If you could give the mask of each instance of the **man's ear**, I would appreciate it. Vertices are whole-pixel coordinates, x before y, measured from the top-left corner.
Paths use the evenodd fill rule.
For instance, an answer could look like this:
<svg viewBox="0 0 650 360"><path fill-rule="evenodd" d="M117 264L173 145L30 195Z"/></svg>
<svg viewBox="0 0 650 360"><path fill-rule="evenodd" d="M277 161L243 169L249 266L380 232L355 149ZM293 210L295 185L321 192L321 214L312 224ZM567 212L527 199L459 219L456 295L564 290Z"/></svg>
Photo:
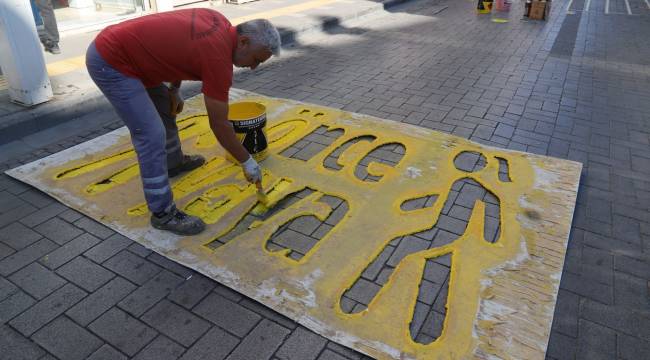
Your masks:
<svg viewBox="0 0 650 360"><path fill-rule="evenodd" d="M238 38L238 45L241 46L245 47L249 45L250 45L250 38L246 35L239 35Z"/></svg>

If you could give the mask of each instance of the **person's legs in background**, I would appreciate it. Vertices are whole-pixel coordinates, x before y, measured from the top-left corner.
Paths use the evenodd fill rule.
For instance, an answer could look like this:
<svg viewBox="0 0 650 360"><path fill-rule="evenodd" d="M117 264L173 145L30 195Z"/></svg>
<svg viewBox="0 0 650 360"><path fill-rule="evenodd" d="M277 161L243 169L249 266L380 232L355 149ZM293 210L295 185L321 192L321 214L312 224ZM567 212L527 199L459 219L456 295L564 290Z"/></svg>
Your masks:
<svg viewBox="0 0 650 360"><path fill-rule="evenodd" d="M148 88L147 91L159 114L165 127L166 137L166 147L168 172L170 177L174 177L182 173L196 169L205 163L205 159L199 155L184 155L182 150L178 132L178 128L176 122L176 116L171 113L171 101L168 87L161 83L159 86Z"/></svg>
<svg viewBox="0 0 650 360"><path fill-rule="evenodd" d="M52 0L34 0L40 14L44 27L44 32L39 32L39 36L44 46L45 50L54 54L58 54L61 52L58 45L59 41L59 36L58 27L54 11Z"/></svg>

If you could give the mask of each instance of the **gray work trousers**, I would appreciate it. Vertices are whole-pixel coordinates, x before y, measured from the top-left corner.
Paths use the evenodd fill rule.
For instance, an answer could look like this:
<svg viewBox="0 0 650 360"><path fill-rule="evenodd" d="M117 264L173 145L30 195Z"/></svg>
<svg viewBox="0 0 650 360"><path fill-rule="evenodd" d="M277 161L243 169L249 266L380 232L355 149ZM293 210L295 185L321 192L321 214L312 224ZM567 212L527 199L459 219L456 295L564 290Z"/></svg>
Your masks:
<svg viewBox="0 0 650 360"><path fill-rule="evenodd" d="M44 31L40 32L39 30L39 37L41 42L46 46L50 44L59 44L59 33L57 23L55 16L54 11L52 0L35 0L36 5L38 9L43 22L44 27Z"/></svg>
<svg viewBox="0 0 650 360"><path fill-rule="evenodd" d="M168 170L181 164L183 157L175 116L171 114L170 97L168 89L164 84L146 89L141 80L122 74L105 61L97 51L94 42L89 45L86 56L86 65L92 79L111 103L129 130L138 159L145 198L151 212L159 212L165 210L173 201L173 195L168 176Z"/></svg>

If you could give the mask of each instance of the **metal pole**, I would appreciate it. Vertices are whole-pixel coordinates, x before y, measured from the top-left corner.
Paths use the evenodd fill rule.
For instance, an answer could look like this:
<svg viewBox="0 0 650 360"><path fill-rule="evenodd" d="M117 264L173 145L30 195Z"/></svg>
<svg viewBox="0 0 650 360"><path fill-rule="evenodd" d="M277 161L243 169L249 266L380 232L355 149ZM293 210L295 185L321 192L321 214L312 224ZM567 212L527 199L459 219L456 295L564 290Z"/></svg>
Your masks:
<svg viewBox="0 0 650 360"><path fill-rule="evenodd" d="M41 45L37 33L34 19L29 0L0 0L0 65L9 85L9 92L11 100L21 105L30 106L45 102L51 99L53 95L50 81L48 76Z"/></svg>

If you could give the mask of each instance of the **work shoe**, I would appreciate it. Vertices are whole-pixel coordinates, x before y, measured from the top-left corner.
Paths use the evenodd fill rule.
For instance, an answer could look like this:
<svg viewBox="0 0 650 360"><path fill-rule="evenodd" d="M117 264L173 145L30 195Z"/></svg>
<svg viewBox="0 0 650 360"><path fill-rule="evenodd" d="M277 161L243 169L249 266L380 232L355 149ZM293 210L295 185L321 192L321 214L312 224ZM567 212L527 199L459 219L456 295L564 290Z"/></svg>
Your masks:
<svg viewBox="0 0 650 360"><path fill-rule="evenodd" d="M59 47L58 44L54 43L49 43L45 45L45 51L47 51L53 54L60 54L61 52Z"/></svg>
<svg viewBox="0 0 650 360"><path fill-rule="evenodd" d="M206 227L205 223L199 218L195 216L188 215L177 209L175 205L172 205L170 209L159 215L152 214L151 219L151 225L156 229L169 231L178 235L195 235L201 233Z"/></svg>
<svg viewBox="0 0 650 360"><path fill-rule="evenodd" d="M168 176L171 178L177 176L182 173L191 171L201 166L205 163L205 158L200 155L183 155L183 159L180 165L168 170Z"/></svg>

